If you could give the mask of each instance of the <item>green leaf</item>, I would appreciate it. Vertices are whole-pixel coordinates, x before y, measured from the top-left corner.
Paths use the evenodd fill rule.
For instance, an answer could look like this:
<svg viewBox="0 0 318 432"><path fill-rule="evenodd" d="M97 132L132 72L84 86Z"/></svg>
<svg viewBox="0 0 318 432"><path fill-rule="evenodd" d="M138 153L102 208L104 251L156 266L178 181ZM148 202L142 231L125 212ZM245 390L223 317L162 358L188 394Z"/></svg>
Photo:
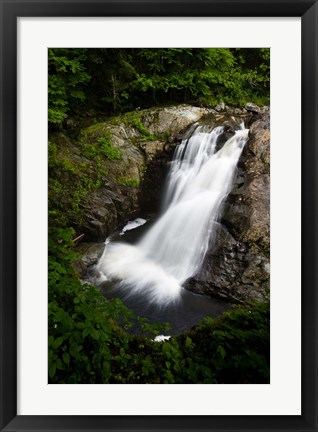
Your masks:
<svg viewBox="0 0 318 432"><path fill-rule="evenodd" d="M90 328L89 334L96 340L100 339L99 338L99 334L97 330L93 328Z"/></svg>
<svg viewBox="0 0 318 432"><path fill-rule="evenodd" d="M54 376L56 372L56 365L54 364L50 364L49 367L48 371L49 373L49 377L52 379Z"/></svg>
<svg viewBox="0 0 318 432"><path fill-rule="evenodd" d="M217 348L217 353L219 353L222 359L224 359L226 355L226 351L222 345L219 345Z"/></svg>
<svg viewBox="0 0 318 432"><path fill-rule="evenodd" d="M68 366L70 361L70 357L69 353L65 352L67 353L64 353L62 358L63 358L64 363Z"/></svg>
<svg viewBox="0 0 318 432"><path fill-rule="evenodd" d="M88 327L84 329L83 332L83 337L85 338L90 332L91 328L88 328Z"/></svg>
<svg viewBox="0 0 318 432"><path fill-rule="evenodd" d="M187 336L185 341L185 345L187 348L191 348L193 347L193 343L191 338Z"/></svg>
<svg viewBox="0 0 318 432"><path fill-rule="evenodd" d="M62 336L54 340L53 345L52 343L52 348L55 350L63 343L64 339L64 337Z"/></svg>

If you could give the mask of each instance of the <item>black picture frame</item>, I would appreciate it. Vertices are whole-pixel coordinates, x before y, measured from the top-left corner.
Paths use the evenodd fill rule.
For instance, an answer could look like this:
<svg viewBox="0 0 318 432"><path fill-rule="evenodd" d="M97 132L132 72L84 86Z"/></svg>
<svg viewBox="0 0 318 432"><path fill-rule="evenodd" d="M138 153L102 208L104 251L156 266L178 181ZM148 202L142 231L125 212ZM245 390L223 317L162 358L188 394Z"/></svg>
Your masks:
<svg viewBox="0 0 318 432"><path fill-rule="evenodd" d="M316 0L159 0L155 1L131 0L68 0L64 1L0 0L1 25L1 100L0 111L1 115L0 180L1 189L0 196L1 219L0 224L1 332L0 431L174 431L279 431L317 431L317 317L317 165L317 61L317 39L318 5ZM69 416L17 416L17 195L17 124L16 120L17 106L17 17L59 17L125 16L134 17L151 17L155 16L186 17L212 16L217 17L301 17L302 73L302 159L301 163L302 175L302 263L302 386L301 390L302 404L302 414L298 416Z"/></svg>

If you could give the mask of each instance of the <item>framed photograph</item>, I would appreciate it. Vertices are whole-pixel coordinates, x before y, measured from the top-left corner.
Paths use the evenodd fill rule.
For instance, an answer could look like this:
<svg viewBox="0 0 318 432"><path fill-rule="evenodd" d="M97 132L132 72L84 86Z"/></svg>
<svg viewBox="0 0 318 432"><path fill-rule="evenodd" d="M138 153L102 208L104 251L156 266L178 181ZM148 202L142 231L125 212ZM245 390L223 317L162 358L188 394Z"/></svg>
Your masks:
<svg viewBox="0 0 318 432"><path fill-rule="evenodd" d="M81 1L43 2L2 0L1 5L1 261L1 394L0 431L224 430L296 430L317 431L317 175L317 1L288 0L281 2L208 0L200 2Z"/></svg>

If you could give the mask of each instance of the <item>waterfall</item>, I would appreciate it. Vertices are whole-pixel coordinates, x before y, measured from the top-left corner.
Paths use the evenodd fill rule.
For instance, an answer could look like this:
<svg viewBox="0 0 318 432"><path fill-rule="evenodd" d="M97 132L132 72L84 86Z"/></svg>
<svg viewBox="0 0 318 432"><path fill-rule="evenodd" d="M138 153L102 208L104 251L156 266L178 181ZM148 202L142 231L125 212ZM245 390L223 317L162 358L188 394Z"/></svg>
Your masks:
<svg viewBox="0 0 318 432"><path fill-rule="evenodd" d="M176 149L168 177L166 193L163 202L162 214L157 221L136 245L112 242L106 245L103 255L97 264L97 268L102 275L128 296L140 296L148 302L163 306L178 301L183 290L182 286L186 280L195 275L200 269L207 251L213 239L215 222L219 219L224 201L231 190L237 164L243 148L248 138L248 130L243 126L218 150L218 139L223 132L222 125L208 132L206 128L199 125L191 137L183 141Z"/></svg>

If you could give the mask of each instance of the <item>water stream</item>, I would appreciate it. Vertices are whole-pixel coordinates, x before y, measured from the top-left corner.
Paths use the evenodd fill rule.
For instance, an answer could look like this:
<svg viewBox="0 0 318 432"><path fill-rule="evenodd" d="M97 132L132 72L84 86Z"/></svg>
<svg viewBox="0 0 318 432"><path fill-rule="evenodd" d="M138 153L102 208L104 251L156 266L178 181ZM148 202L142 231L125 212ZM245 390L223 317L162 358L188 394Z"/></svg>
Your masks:
<svg viewBox="0 0 318 432"><path fill-rule="evenodd" d="M218 141L223 131L222 125L210 130L205 126L198 126L190 138L183 141L176 149L168 177L166 193L162 205L162 212L158 219L144 235L134 244L122 242L107 242L104 252L95 269L99 284L105 281L111 284L108 295L121 297L135 312L148 317L155 321L172 321L173 332L179 332L197 323L203 316L210 315L214 316L222 310L221 302L213 301L194 294L184 289L183 284L200 270L205 256L213 241L215 223L220 219L223 204L232 187L238 161L248 137L248 131L242 124L240 129L219 149Z"/></svg>

